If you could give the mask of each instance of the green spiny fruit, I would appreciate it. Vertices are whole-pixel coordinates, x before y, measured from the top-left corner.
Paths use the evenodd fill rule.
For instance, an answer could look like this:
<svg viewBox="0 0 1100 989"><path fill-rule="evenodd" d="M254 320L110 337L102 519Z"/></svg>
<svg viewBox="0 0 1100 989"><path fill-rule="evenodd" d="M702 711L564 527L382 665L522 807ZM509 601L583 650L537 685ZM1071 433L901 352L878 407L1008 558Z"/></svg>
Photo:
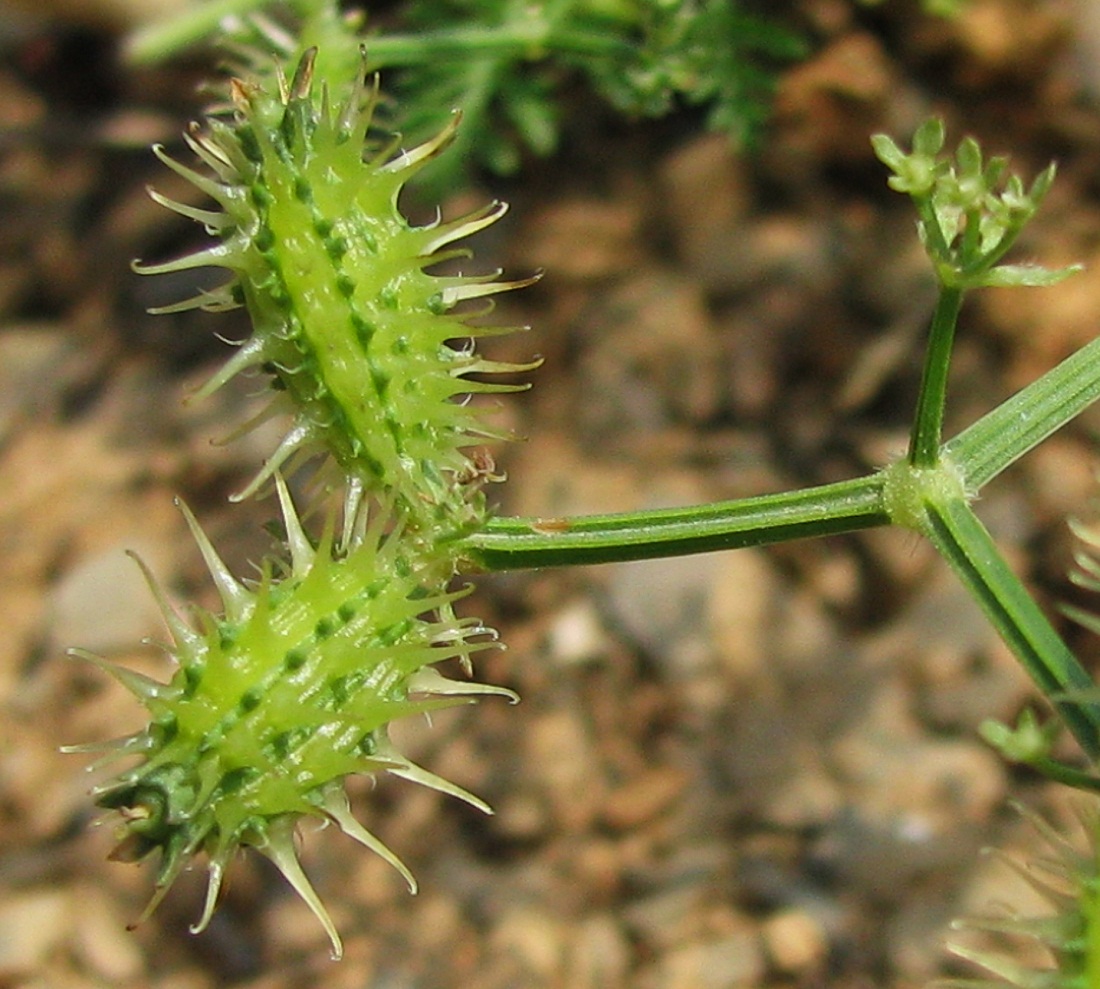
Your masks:
<svg viewBox="0 0 1100 989"><path fill-rule="evenodd" d="M1023 964L1008 951L977 950L953 942L949 947L953 953L975 963L993 975L994 979L953 979L939 983L946 989L1005 989L1006 985L1026 989L1096 989L1100 984L1100 818L1094 805L1079 812L1085 835L1084 848L1077 845L1036 814L1020 808L1045 841L1051 855L1025 867L1006 857L1002 859L1051 907L1052 913L1034 917L1011 915L961 920L952 925L958 930L974 930L1031 942L1047 949L1052 959L1051 967L1035 968Z"/></svg>
<svg viewBox="0 0 1100 989"><path fill-rule="evenodd" d="M276 401L272 411L289 408L294 423L262 471L241 497L254 491L295 454L326 450L353 482L394 501L411 529L432 529L442 520L453 529L480 523L484 512L479 483L493 476L484 457L468 456L466 450L484 438L503 438L462 396L518 390L524 386L468 377L533 368L489 360L474 353L473 340L513 329L470 324L474 313L459 304L512 289L531 281L501 281L498 275L432 274L433 266L469 255L451 244L499 220L506 208L498 201L454 221L412 226L396 204L405 182L452 141L458 118L433 140L406 152L395 141L364 156L376 95L365 88L361 66L344 101L333 107L326 87L314 87L315 48L303 54L292 81L279 77L276 95L268 78L231 83L235 112L231 120L212 119L205 134L193 128L187 143L215 175L207 178L156 149L160 159L220 204L221 211L199 209L154 195L158 202L203 224L220 241L207 249L166 263L137 267L146 274L210 266L226 267L235 277L222 287L161 310L249 308L254 333L199 394L210 393L241 371L260 366L273 374L275 387L290 401Z"/></svg>
<svg viewBox="0 0 1100 989"><path fill-rule="evenodd" d="M308 816L330 821L395 866L415 890L414 881L405 866L352 816L342 783L348 775L387 772L458 797L487 812L484 802L404 758L388 739L388 725L396 719L471 701L475 695L516 696L504 688L446 679L433 665L457 657L468 669L470 653L497 645L495 634L474 619L456 620L450 607L458 593L431 588L445 586L452 565L405 552L401 530L384 531L392 521L381 511L367 524L363 499L351 494L340 536L330 523L316 548L306 538L281 478L276 478L293 566L280 578L269 562L254 587L240 583L229 572L189 512L184 513L219 592L225 613L218 616L199 610L190 624L174 611L143 566L171 633L170 651L179 668L165 684L78 650L77 654L109 672L142 701L151 716L148 728L104 746L107 761L122 756L140 756L138 764L93 790L99 805L117 812L122 823L115 858L132 861L160 851L155 894L144 916L153 910L183 868L201 851L210 858L206 905L194 931L202 930L211 918L226 865L240 846L255 846L275 863L325 926L337 958L342 950L337 932L297 861L293 840L296 823Z"/></svg>

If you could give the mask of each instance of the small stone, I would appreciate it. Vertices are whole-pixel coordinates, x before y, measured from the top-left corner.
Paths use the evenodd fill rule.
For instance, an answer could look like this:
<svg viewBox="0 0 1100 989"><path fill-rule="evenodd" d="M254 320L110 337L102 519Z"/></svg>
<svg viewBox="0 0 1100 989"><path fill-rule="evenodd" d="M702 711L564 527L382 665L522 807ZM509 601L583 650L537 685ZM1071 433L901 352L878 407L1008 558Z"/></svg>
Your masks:
<svg viewBox="0 0 1100 989"><path fill-rule="evenodd" d="M598 299L589 316L601 330L587 346L584 362L578 371L585 399L576 412L579 428L602 444L636 433L648 434L674 423L711 421L717 412L723 375L718 354L718 343L702 286L677 271L658 269L623 281Z"/></svg>
<svg viewBox="0 0 1100 989"><path fill-rule="evenodd" d="M530 907L516 907L505 913L491 935L491 939L494 951L512 954L520 963L526 974L537 979L540 984L552 984L560 974L568 939L560 921L543 912Z"/></svg>
<svg viewBox="0 0 1100 989"><path fill-rule="evenodd" d="M30 420L47 412L53 404L59 401L64 388L70 384L76 362L76 349L64 331L50 326L5 326L0 343L0 437L5 439L20 421Z"/></svg>
<svg viewBox="0 0 1100 989"><path fill-rule="evenodd" d="M632 936L654 950L670 951L697 935L700 915L709 899L710 891L704 884L665 885L653 893L631 901L623 911L623 917Z"/></svg>
<svg viewBox="0 0 1100 989"><path fill-rule="evenodd" d="M558 825L569 830L583 830L597 813L605 785L600 772L594 742L578 714L568 709L551 710L533 721L527 735L527 762L532 768L535 781L547 795Z"/></svg>
<svg viewBox="0 0 1100 989"><path fill-rule="evenodd" d="M900 896L916 881L931 872L958 869L972 858L993 813L1005 797L1007 782L1005 767L993 753L974 741L924 737L906 710L909 700L900 684L884 687L864 716L833 748L832 758L837 776L843 781L851 810L840 816L825 831L819 851L839 873L888 899Z"/></svg>
<svg viewBox="0 0 1100 989"><path fill-rule="evenodd" d="M668 156L662 165L660 177L665 194L664 208L680 253L695 270L700 270L704 279L715 255L725 255L727 246L741 227L749 208L750 191L743 157L736 155L726 134L708 133L691 141Z"/></svg>
<svg viewBox="0 0 1100 989"><path fill-rule="evenodd" d="M1075 67L1080 74L1083 85L1093 100L1100 99L1100 9L1093 0L1076 0L1070 9L1074 24L1074 28L1072 32Z"/></svg>
<svg viewBox="0 0 1100 989"><path fill-rule="evenodd" d="M772 567L763 551L750 548L724 554L716 561L711 572L708 611L710 630L722 664L737 684L761 675L769 661L771 650L766 637L770 631L767 619L777 588L777 582Z"/></svg>
<svg viewBox="0 0 1100 989"><path fill-rule="evenodd" d="M117 544L87 557L68 570L49 595L50 623L50 650L58 653L68 646L78 646L92 652L106 654L126 649L163 626L163 621L139 569L125 551L132 548L156 572L162 569L158 563L169 555L160 547L144 542L137 546L132 542Z"/></svg>
<svg viewBox="0 0 1100 989"><path fill-rule="evenodd" d="M665 767L651 770L611 793L603 808L603 818L609 826L625 830L639 826L653 819L674 801L686 788L689 779L682 771L673 767Z"/></svg>
<svg viewBox="0 0 1100 989"><path fill-rule="evenodd" d="M883 125L884 116L898 89L894 67L878 39L868 32L855 31L843 36L815 56L784 74L776 99L776 130L779 143L792 159L799 162L829 160L865 160L871 155L866 136Z"/></svg>
<svg viewBox="0 0 1100 989"><path fill-rule="evenodd" d="M568 949L566 974L563 984L573 989L618 989L627 985L631 956L631 949L624 932L611 916L598 914L585 919L578 930L571 934Z"/></svg>
<svg viewBox="0 0 1100 989"><path fill-rule="evenodd" d="M1033 451L1021 464L1027 471L1029 490L1042 508L1045 518L1058 523L1077 513L1087 512L1090 500L1095 497L1097 488L1096 465L1093 459L1094 448L1091 441L1081 442L1062 433L1051 437Z"/></svg>
<svg viewBox="0 0 1100 989"><path fill-rule="evenodd" d="M539 214L531 216L523 239L525 262L554 272L557 279L596 280L633 269L638 261L642 215L636 205L629 202L579 198L557 202Z"/></svg>
<svg viewBox="0 0 1100 989"><path fill-rule="evenodd" d="M782 911L767 920L762 929L765 949L771 964L783 974L804 975L820 968L825 961L829 951L829 941L826 933L816 919L804 911L796 909Z"/></svg>
<svg viewBox="0 0 1100 989"><path fill-rule="evenodd" d="M96 889L87 887L80 890L79 898L80 908L74 920L74 934L77 947L89 968L108 982L117 985L129 980L139 978L143 970L144 960L136 940L126 929L127 919L121 916L115 903Z"/></svg>
<svg viewBox="0 0 1100 989"><path fill-rule="evenodd" d="M652 972L647 972L639 981L647 989L732 989L758 985L766 970L764 954L758 939L749 929L717 940L691 944L674 949L662 957Z"/></svg>
<svg viewBox="0 0 1100 989"><path fill-rule="evenodd" d="M48 889L36 889L8 896L0 907L0 981L18 983L28 974L40 970L52 952L69 937L72 918L72 901L69 893Z"/></svg>
<svg viewBox="0 0 1100 989"><path fill-rule="evenodd" d="M942 37L942 47L957 55L957 73L964 85L984 86L999 78L1029 79L1041 76L1054 58L1062 53L1064 40L1069 30L1064 5L1026 4L1005 4L997 0L971 0L962 7L957 16L916 35L927 34L931 41L938 32ZM934 50L927 53L933 57L945 54Z"/></svg>
<svg viewBox="0 0 1100 989"><path fill-rule="evenodd" d="M677 676L690 675L696 671L676 662L685 639L698 637L705 621L720 565L715 556L703 556L636 562L617 565L612 573L607 600L616 623L640 645Z"/></svg>
<svg viewBox="0 0 1100 989"><path fill-rule="evenodd" d="M569 604L560 611L552 622L548 635L548 647L551 658L564 665L578 665L598 659L607 643L597 610L591 600L579 600Z"/></svg>

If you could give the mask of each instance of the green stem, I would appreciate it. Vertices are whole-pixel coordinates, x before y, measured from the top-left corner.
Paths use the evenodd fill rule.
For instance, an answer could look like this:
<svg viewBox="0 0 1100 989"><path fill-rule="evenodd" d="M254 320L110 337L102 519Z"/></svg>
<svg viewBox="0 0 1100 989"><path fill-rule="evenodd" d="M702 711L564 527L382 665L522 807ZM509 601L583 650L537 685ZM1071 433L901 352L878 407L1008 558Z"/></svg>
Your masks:
<svg viewBox="0 0 1100 989"><path fill-rule="evenodd" d="M475 27L433 31L410 35L397 34L372 36L366 41L371 70L420 64L446 59L466 59L490 56L503 56L523 60L542 58L550 51L562 53L621 60L634 54L633 47L614 36L579 30L559 29L539 18L528 18L497 27Z"/></svg>
<svg viewBox="0 0 1100 989"><path fill-rule="evenodd" d="M656 558L767 544L791 539L847 532L890 523L883 501L883 475L876 475L798 491L692 507L569 518L491 518L484 530L466 537L459 546L459 554L477 567L491 571L551 566L601 563Z"/></svg>
<svg viewBox="0 0 1100 989"><path fill-rule="evenodd" d="M942 501L930 498L925 503L924 533L951 566L1047 699L1058 709L1062 719L1092 761L1100 761L1100 704L1079 698L1095 695L1095 683L1050 624L1019 579L1006 564L987 531L963 499L953 498Z"/></svg>
<svg viewBox="0 0 1100 989"><path fill-rule="evenodd" d="M549 52L619 60L630 58L636 54L634 47L613 33L559 26L536 4L500 26L450 28L411 34L371 35L366 40L370 69L414 65L448 59L457 60L495 56L519 60L531 60L543 57ZM240 17L272 4L273 0L209 0L193 9L149 26L135 33L127 45L127 55L136 64L156 63L216 33L225 17Z"/></svg>
<svg viewBox="0 0 1100 989"><path fill-rule="evenodd" d="M155 22L133 34L126 46L126 56L135 64L149 64L158 62L190 46L215 33L226 17L243 16L271 3L273 0L208 0L182 13L168 18L161 22Z"/></svg>
<svg viewBox="0 0 1100 989"><path fill-rule="evenodd" d="M913 467L933 467L939 461L948 376L955 329L964 294L962 288L942 286L932 321L919 395L909 447L908 460Z"/></svg>
<svg viewBox="0 0 1100 989"><path fill-rule="evenodd" d="M465 537L461 553L477 566L490 570L640 559L772 543L792 538L849 531L885 524L891 520L882 500L886 473L803 491L686 508L562 519L492 518L482 532ZM1091 342L948 442L928 470L939 470L947 461L961 474L962 486L971 496L1029 450L1100 398L1100 338Z"/></svg>
<svg viewBox="0 0 1100 989"><path fill-rule="evenodd" d="M1026 764L1049 779L1077 789L1091 792L1100 793L1100 779L1093 775L1063 764L1048 757L1033 759Z"/></svg>
<svg viewBox="0 0 1100 989"><path fill-rule="evenodd" d="M1031 449L1100 398L1100 336L1007 400L947 443L942 454L952 461L962 473L967 490L973 494Z"/></svg>

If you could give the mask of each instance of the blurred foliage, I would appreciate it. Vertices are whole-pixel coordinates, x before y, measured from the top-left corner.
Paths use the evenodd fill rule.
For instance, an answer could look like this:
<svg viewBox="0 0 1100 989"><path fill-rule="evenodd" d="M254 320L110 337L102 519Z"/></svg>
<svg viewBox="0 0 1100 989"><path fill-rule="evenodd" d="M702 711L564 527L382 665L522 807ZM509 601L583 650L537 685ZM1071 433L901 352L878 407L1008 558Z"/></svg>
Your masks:
<svg viewBox="0 0 1100 989"><path fill-rule="evenodd" d="M370 16L342 15L336 0L294 0L286 4L260 0L209 0L186 13L143 30L130 41L130 55L139 62L165 59L205 38L254 44L259 33L276 55L292 59L302 40L315 36L330 48L343 46L343 55L328 56L343 62L365 41L370 71L382 71L390 126L412 144L440 131L456 108L464 115L456 152L448 156L452 174L432 176L436 182L453 182L473 164L503 175L517 172L525 154L548 155L558 148L565 123L563 92L581 87L617 112L633 117L660 117L681 106L700 106L710 127L726 131L737 144L751 142L767 118L778 69L807 52L809 47L771 12L762 17L741 0L427 0L409 0L391 5Z"/></svg>
<svg viewBox="0 0 1100 989"><path fill-rule="evenodd" d="M206 0L135 34L128 50L137 62L164 59L208 37L254 42L258 31L276 54L293 61L306 37L323 43L321 62L331 59L346 65L365 40L370 71L382 70L389 126L413 144L440 132L456 109L464 114L456 150L429 179L440 185L454 185L472 165L503 175L518 172L525 155L547 156L558 148L566 128L566 107L586 104L562 99L563 93L592 97L629 118L656 118L683 107L700 107L710 128L728 133L737 146L752 145L768 118L777 75L785 65L808 54L810 46L784 18L786 7L747 0L412 0L370 6L369 15L343 12L336 0ZM928 13L956 14L967 0L922 0ZM361 5L350 2L344 6L354 13ZM886 0L857 0L874 6Z"/></svg>
<svg viewBox="0 0 1100 989"><path fill-rule="evenodd" d="M562 133L563 106L557 94L578 79L613 108L630 117L661 117L679 106L700 106L711 128L728 132L737 144L751 143L768 116L777 68L809 50L794 33L773 20L749 12L743 4L729 0L555 0L537 5L518 0L415 0L406 6L407 26L427 43L479 23L487 36L529 38L529 43L497 49L472 43L468 50L429 59L409 59L400 73L389 77L401 110L397 125L416 140L441 127L451 107L461 107L465 119L459 138L467 154L453 155L451 161L473 160L503 175L517 171L525 150L544 156L556 150ZM389 57L389 48L368 43L372 62L384 68L399 61Z"/></svg>

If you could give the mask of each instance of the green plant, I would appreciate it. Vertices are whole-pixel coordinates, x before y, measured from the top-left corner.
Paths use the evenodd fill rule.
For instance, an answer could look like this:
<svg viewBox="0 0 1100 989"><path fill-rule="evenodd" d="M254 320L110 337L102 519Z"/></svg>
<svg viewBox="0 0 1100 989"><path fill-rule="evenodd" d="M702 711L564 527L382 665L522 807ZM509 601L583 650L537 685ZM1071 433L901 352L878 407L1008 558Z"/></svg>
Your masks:
<svg viewBox="0 0 1100 989"><path fill-rule="evenodd" d="M160 154L167 165L215 199L220 211L161 201L204 226L217 241L204 252L139 270L152 273L209 265L230 270L231 283L167 309L247 307L255 332L206 390L248 366L263 368L294 424L246 496L272 480L281 498L286 545L252 587L232 577L189 514L188 519L221 596L224 612L185 622L161 600L179 672L165 685L82 654L117 677L150 711L149 727L110 746L109 755L138 756L138 764L96 789L99 804L119 812L122 858L162 854L152 910L186 863L200 851L210 858L209 894L198 928L210 919L226 864L238 846L253 845L272 858L322 921L339 956L339 937L297 862L291 832L304 816L328 819L405 871L396 858L350 816L341 786L349 774L384 771L432 786L484 808L478 799L407 761L388 742L387 726L399 717L505 689L446 681L432 667L495 645L491 629L454 615L450 580L459 572L653 558L894 525L925 536L956 572L1052 706L1057 719L1042 726L1029 714L1014 729L988 724L983 733L1007 756L1085 792L1100 789L1100 704L1094 683L1004 560L970 505L986 483L1100 397L1100 340L1092 342L951 440L942 437L950 357L962 300L973 288L1053 285L1073 272L1003 263L1055 179L1052 166L1027 187L968 138L946 155L944 127L933 119L918 130L910 153L880 134L873 147L892 173L890 186L912 198L939 290L907 453L869 476L823 486L718 504L631 514L552 519L492 518L481 489L495 478L491 459L471 447L493 431L455 397L514 388L466 376L533 368L488 362L450 340L501 331L473 327L455 306L523 283L429 272L463 253L447 246L498 218L497 204L455 222L411 227L394 205L403 181L452 141L455 123L410 152L370 144L374 91L365 84L355 25L329 11L309 20L288 67L242 51L230 109L190 136L190 146L215 176L207 177ZM1074 986L1096 980L1094 851L1065 907L1076 939L1086 932L1086 950L1059 940L1061 973L1034 977L990 966L1024 985ZM312 455L324 458L323 486L345 495L342 525L330 516L315 543L305 531L280 475ZM1084 768L1055 760L1052 741L1060 724L1070 731L1084 754Z"/></svg>
<svg viewBox="0 0 1100 989"><path fill-rule="evenodd" d="M558 146L562 121L556 93L571 79L579 78L616 110L631 116L661 117L679 102L706 107L709 125L745 142L754 139L767 114L776 66L801 55L806 47L795 34L771 18L756 16L736 0L551 0L537 4L518 0L413 0L399 9L396 27L379 32L355 19L354 26L364 34L368 71L383 71L398 100L386 126L413 141L424 141L442 130L453 107L461 109L465 122L455 138L456 150L434 169L435 184L456 180L464 166L475 161L500 174L517 171L524 151L546 156ZM293 0L288 5L304 19L304 29L290 34L272 20L234 19L261 8L279 6L271 0L214 0L135 35L129 53L138 62L158 60L215 31L246 47L258 40L292 64L295 50L314 45L327 52L346 27L344 19L329 2Z"/></svg>

